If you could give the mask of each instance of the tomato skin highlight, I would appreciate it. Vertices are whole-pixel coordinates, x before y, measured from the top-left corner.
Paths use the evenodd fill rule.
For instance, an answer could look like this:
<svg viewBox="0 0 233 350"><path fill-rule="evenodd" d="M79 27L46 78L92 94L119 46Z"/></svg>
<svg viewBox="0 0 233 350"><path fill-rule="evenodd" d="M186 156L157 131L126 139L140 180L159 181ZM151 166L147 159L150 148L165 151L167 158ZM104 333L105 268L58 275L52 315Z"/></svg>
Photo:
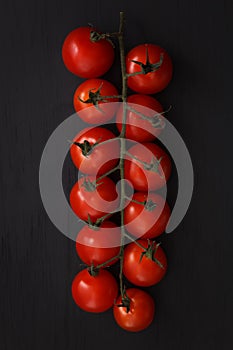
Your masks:
<svg viewBox="0 0 233 350"><path fill-rule="evenodd" d="M126 132L125 137L141 143L154 141L157 136L162 132L162 128L156 128L148 121L141 118L138 114L131 111L127 111L126 122ZM135 94L127 97L127 102L128 106L143 114L146 114L147 117L152 120L152 118L157 112L162 123L164 119L162 115L163 109L162 105L154 98L151 96L140 94ZM118 130L121 131L122 127L123 111L123 106L121 105L117 111L116 120ZM148 132L146 128L150 128Z"/></svg>
<svg viewBox="0 0 233 350"><path fill-rule="evenodd" d="M115 54L112 45L106 39L102 39L96 42L91 42L90 37L91 31L97 30L89 27L80 27L70 32L65 39L62 48L62 55L63 61L67 69L74 74L82 78L94 78L99 77L106 73L109 70L113 63Z"/></svg>
<svg viewBox="0 0 233 350"><path fill-rule="evenodd" d="M111 273L103 269L99 270L97 276L91 276L87 269L84 269L77 274L74 279L72 283L72 296L76 304L83 310L89 312L98 313L103 312L111 308L117 296L118 292L118 287L117 283L115 279Z"/></svg>
<svg viewBox="0 0 233 350"><path fill-rule="evenodd" d="M167 270L167 259L165 253L162 248L158 246L156 251L153 256L161 263L163 267L160 266L154 261L145 255L141 259L141 255L145 251L134 242L126 246L124 252L123 273L129 281L137 286L148 287L156 284L160 282L165 275ZM137 241L142 247L148 248L148 241L141 239Z"/></svg>
<svg viewBox="0 0 233 350"><path fill-rule="evenodd" d="M101 143L105 141L110 140L116 137L111 131L105 128L99 127L93 127L91 128L87 128L83 130L74 138L73 142L82 144L87 141L88 141L91 146L95 145L95 147L86 155L83 154L82 149L78 145L72 144L70 148L70 153L72 160L74 164L82 173L92 175L100 175L104 174L115 167L119 161L120 149L119 142L117 140L101 145Z"/></svg>
<svg viewBox="0 0 233 350"><path fill-rule="evenodd" d="M145 74L139 74L128 78L128 86L134 91L138 93L145 94L155 94L165 89L171 80L173 72L173 66L172 61L170 57L166 51L161 47L157 45L151 44L143 44L135 47L129 51L126 57L126 70L127 74L130 74L141 71L141 67L137 64L131 61L133 60L141 62L146 65L146 52L148 48L149 62L153 64L160 61L161 53L163 56L163 61L160 67L156 71Z"/></svg>
<svg viewBox="0 0 233 350"><path fill-rule="evenodd" d="M113 314L116 321L119 326L125 330L131 332L138 332L143 330L147 328L152 322L154 318L155 310L155 303L152 297L146 292L142 290L135 288L130 288L126 290L127 295L130 299L130 309L128 313L127 312L126 307L116 306L122 304L122 300L121 296L119 296L113 308Z"/></svg>
<svg viewBox="0 0 233 350"><path fill-rule="evenodd" d="M117 88L113 84L106 80L102 79L89 79L80 84L75 91L73 101L74 108L80 118L85 122L89 124L95 124L104 123L112 119L115 114L118 107L119 107L118 103L113 103L119 101L119 98L106 98L103 100L98 102L98 106L94 106L91 102L85 103L81 101L87 101L89 98L89 92L95 93L100 90L100 96L118 96L119 94Z"/></svg>
<svg viewBox="0 0 233 350"><path fill-rule="evenodd" d="M119 202L118 195L116 191L115 183L109 178L105 177L101 179L100 183L94 191L88 191L83 185L85 181L93 182L96 178L91 176L87 176L85 177L81 177L75 184L71 190L70 195L70 204L72 209L77 216L84 221L88 221L88 214L90 217L91 221L95 223L97 219L115 210L118 206ZM101 203L101 197L105 202Z"/></svg>
<svg viewBox="0 0 233 350"><path fill-rule="evenodd" d="M92 265L96 266L105 262L118 255L119 255L120 249L121 234L120 229L117 225L109 221L104 221L99 228L93 228L87 225L83 227L80 231L77 236L76 243L76 251L81 260L88 265ZM115 259L107 264L105 267L116 263L118 259ZM109 228L109 231L105 230Z"/></svg>
<svg viewBox="0 0 233 350"><path fill-rule="evenodd" d="M150 211L149 210L145 210L143 205L131 201L125 209L125 220L126 228L134 237L144 239L149 239L154 238L160 235L164 232L170 217L171 213L170 209L167 203L164 198L159 195L155 193L149 193L149 194L142 192L136 192L132 198L134 200L139 202L143 202L147 200L153 201L156 205L154 209Z"/></svg>
<svg viewBox="0 0 233 350"><path fill-rule="evenodd" d="M131 147L128 152L138 159L127 156L125 162L125 179L129 180L137 191L145 191L149 190L153 191L163 187L165 185L171 174L171 170L172 166L170 157L162 148L155 144L151 143L145 143L141 144L137 144ZM149 164L155 159L159 162L158 171L149 170L145 169L144 165L139 162L141 161L145 162Z"/></svg>

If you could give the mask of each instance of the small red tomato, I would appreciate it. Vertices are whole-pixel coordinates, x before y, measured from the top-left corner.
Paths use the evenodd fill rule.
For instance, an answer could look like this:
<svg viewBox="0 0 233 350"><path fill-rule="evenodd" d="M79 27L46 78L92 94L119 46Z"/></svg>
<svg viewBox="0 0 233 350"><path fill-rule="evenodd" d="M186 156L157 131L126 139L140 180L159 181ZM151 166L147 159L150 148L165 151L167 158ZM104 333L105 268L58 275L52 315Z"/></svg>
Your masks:
<svg viewBox="0 0 233 350"><path fill-rule="evenodd" d="M118 103L113 103L119 101L119 98L109 98L109 96L119 96L118 92L115 86L106 80L102 79L89 79L80 84L74 93L73 102L75 110L80 118L84 121L89 124L93 124L104 123L112 119L118 107Z"/></svg>
<svg viewBox="0 0 233 350"><path fill-rule="evenodd" d="M96 276L92 275L88 269L84 269L77 274L73 281L72 286L72 295L75 302L79 307L85 311L90 312L96 313L103 312L111 308L117 296L118 292L118 287L117 283L115 279L110 272L103 269L99 270Z"/></svg>
<svg viewBox="0 0 233 350"><path fill-rule="evenodd" d="M137 144L131 147L128 152L133 156L127 155L125 162L125 179L129 180L132 184L135 189L139 191L156 190L164 186L169 178L171 173L171 161L169 156L162 148L155 144L151 143L145 143L143 144Z"/></svg>
<svg viewBox="0 0 233 350"><path fill-rule="evenodd" d="M106 177L102 178L95 186L95 178L91 176L80 178L73 187L70 193L70 203L71 207L77 216L81 219L86 221L90 218L92 222L96 222L97 219L107 214L112 212L117 209L119 201L118 198L118 193L117 195L115 184L110 178Z"/></svg>
<svg viewBox="0 0 233 350"><path fill-rule="evenodd" d="M152 322L154 318L155 310L155 304L153 298L146 292L136 288L130 288L126 290L127 296L125 302L127 306L119 306L124 304L120 295L117 300L114 306L113 311L114 317L118 325L125 330L132 332L136 332L141 331L147 328Z"/></svg>
<svg viewBox="0 0 233 350"><path fill-rule="evenodd" d="M136 243L132 243L126 246L124 253L123 272L126 278L132 283L138 286L147 287L159 283L166 273L167 269L167 259L165 254L162 248L154 242L149 241L140 239ZM138 246L139 243L142 247ZM141 248L144 247L145 249Z"/></svg>
<svg viewBox="0 0 233 350"><path fill-rule="evenodd" d="M76 136L70 149L71 158L75 166L83 173L91 175L100 175L104 174L115 167L119 160L120 149L119 144L117 140L103 144L100 143L115 138L115 135L109 130L104 128L98 127L94 127L92 128L86 128Z"/></svg>
<svg viewBox="0 0 233 350"><path fill-rule="evenodd" d="M126 138L131 139L138 142L150 142L154 140L161 132L165 125L164 119L162 114L163 108L161 104L153 97L141 94L135 94L127 97L127 103L128 109L126 119L126 132L125 134ZM116 118L117 127L120 132L122 128L123 112L123 107L121 104L118 110Z"/></svg>
<svg viewBox="0 0 233 350"><path fill-rule="evenodd" d="M87 225L83 227L77 236L76 243L76 249L77 253L82 261L88 265L92 265L96 266L105 262L119 255L120 249L121 234L120 229L117 225L109 221L105 221L99 227L95 227ZM105 267L114 264L117 260L116 258L108 263Z"/></svg>
<svg viewBox="0 0 233 350"><path fill-rule="evenodd" d="M144 94L154 94L159 92L166 88L170 81L171 81L173 70L172 60L168 54L164 49L157 45L151 44L143 44L135 47L127 54L126 59L126 68L127 74L132 74L136 73L136 76L130 76L128 79L128 86L134 91ZM137 74L137 73L143 71L144 74Z"/></svg>
<svg viewBox="0 0 233 350"><path fill-rule="evenodd" d="M125 209L125 220L126 228L134 237L146 239L154 238L160 235L164 232L170 217L170 209L166 201L159 195L155 193L148 193L138 192L134 194L131 202L127 206Z"/></svg>
<svg viewBox="0 0 233 350"><path fill-rule="evenodd" d="M105 39L101 39L96 41L94 39L94 33L98 34L94 28L88 27L79 27L68 34L63 44L62 51L62 55L64 63L67 69L77 76L84 78L95 78L100 76L104 74L109 70L113 63L114 59L114 51L113 47L109 41Z"/></svg>

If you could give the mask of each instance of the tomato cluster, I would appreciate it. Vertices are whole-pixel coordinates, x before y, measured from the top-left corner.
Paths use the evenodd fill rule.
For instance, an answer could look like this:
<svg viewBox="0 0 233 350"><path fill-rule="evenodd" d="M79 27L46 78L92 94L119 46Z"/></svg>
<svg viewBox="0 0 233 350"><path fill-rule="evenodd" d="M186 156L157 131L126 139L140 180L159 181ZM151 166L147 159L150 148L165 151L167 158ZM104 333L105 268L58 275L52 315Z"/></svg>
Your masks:
<svg viewBox="0 0 233 350"><path fill-rule="evenodd" d="M170 216L170 209L165 199L155 191L166 185L171 173L171 158L156 142L156 138L163 130L165 123L163 107L152 95L164 89L172 79L172 62L167 52L158 45L144 44L136 46L124 57L126 69L123 73L127 80L128 87L136 93L127 96L127 105L120 103L126 96L120 95L117 88L110 82L100 77L110 69L113 63L115 52L109 38L112 34L104 34L91 27L81 27L71 32L65 39L62 50L63 61L68 70L79 77L87 79L78 86L74 94L73 103L77 116L90 125L75 137L70 148L71 159L82 175L72 188L70 194L70 205L74 212L85 224L77 234L76 249L79 258L88 266L77 274L72 283L72 295L76 304L85 311L97 313L113 308L113 315L118 325L126 330L134 332L147 328L153 320L155 311L155 302L148 292L136 287L148 287L159 283L167 272L167 259L164 251L154 239L164 232ZM115 183L109 175L120 169L124 174L124 178L130 182L134 196L122 198L117 191ZM106 128L94 124L105 124L114 118L119 134L118 136ZM114 264L120 264L120 288L110 267ZM125 203L125 209L120 209L123 226L119 224L114 216L122 202ZM121 138L130 140L130 146L122 146ZM117 38L122 41L122 34Z"/></svg>

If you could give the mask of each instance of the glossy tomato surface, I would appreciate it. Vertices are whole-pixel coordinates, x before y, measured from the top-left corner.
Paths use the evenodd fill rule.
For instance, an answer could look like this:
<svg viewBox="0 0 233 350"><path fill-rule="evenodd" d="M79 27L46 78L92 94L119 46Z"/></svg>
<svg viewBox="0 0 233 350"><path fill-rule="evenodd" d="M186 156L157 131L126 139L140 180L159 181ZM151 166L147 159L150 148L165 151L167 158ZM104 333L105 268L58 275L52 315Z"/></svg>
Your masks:
<svg viewBox="0 0 233 350"><path fill-rule="evenodd" d="M90 312L96 313L103 312L111 308L117 296L118 292L118 287L117 283L115 279L111 273L103 269L99 270L98 274L96 276L92 276L89 272L88 269L84 269L77 274L73 281L72 286L72 295L75 302L79 307L85 311Z"/></svg>
<svg viewBox="0 0 233 350"><path fill-rule="evenodd" d="M104 221L100 227L94 227L86 225L81 229L77 236L76 243L76 249L77 253L82 261L88 265L92 265L96 266L105 262L119 255L120 249L121 234L120 229L115 223L108 221ZM105 267L114 264L117 260L116 258L108 263Z"/></svg>
<svg viewBox="0 0 233 350"><path fill-rule="evenodd" d="M95 181L95 178L91 176L81 177L76 183L73 187L70 193L70 205L74 212L79 218L83 220L88 221L89 216L93 223L99 218L117 209L119 201L118 199L118 195L116 191L115 183L111 179L107 177L102 178L94 189L91 184Z"/></svg>
<svg viewBox="0 0 233 350"><path fill-rule="evenodd" d="M89 79L80 84L77 88L74 94L73 101L74 106L75 110L80 118L84 121L89 124L93 124L104 123L112 119L119 105L113 102L119 101L119 98L108 98L108 96L119 96L118 91L114 85L108 81L103 79ZM103 98L103 100L100 99Z"/></svg>
<svg viewBox="0 0 233 350"><path fill-rule="evenodd" d="M99 127L94 127L90 128L87 128L83 130L74 138L73 142L74 142L70 148L70 154L73 162L76 167L83 173L91 175L100 175L104 174L115 167L119 161L120 149L119 141L117 140L108 143L102 144L101 143L108 140L115 138L115 135L109 130L105 128Z"/></svg>
<svg viewBox="0 0 233 350"><path fill-rule="evenodd" d="M151 191L156 190L163 187L166 183L170 176L171 172L171 160L169 155L159 146L153 143L143 143L141 144L137 144L131 147L128 151L131 156L127 155L125 162L125 178L131 182L134 188L138 191L147 191L148 189Z"/></svg>
<svg viewBox="0 0 233 350"><path fill-rule="evenodd" d="M138 238L148 239L156 237L160 235L164 232L171 214L170 209L167 203L164 198L157 194L153 193L136 192L132 199L138 202L131 201L125 209L125 219L126 229L134 236ZM146 202L150 204L151 208L148 209L141 203Z"/></svg>
<svg viewBox="0 0 233 350"><path fill-rule="evenodd" d="M91 32L95 31L95 29L88 27L79 27L68 34L63 44L62 51L62 55L64 63L68 70L82 78L95 78L101 76L107 72L113 64L114 58L114 51L113 47L110 42L105 39L102 39L96 42L91 40Z"/></svg>
<svg viewBox="0 0 233 350"><path fill-rule="evenodd" d="M130 305L128 313L127 308L123 306L116 306L122 304L122 299L120 295L117 300L115 304L113 309L114 317L118 325L122 328L128 331L132 332L136 332L141 331L147 328L152 322L154 318L155 310L155 303L152 297L146 292L142 290L135 288L130 288L126 290L127 295L130 300Z"/></svg>
<svg viewBox="0 0 233 350"><path fill-rule="evenodd" d="M159 246L156 247L156 244L144 239L145 240L140 239L135 244L134 242L126 246L124 253L123 272L125 276L129 281L137 286L147 287L158 283L165 276L167 269L167 259L164 250ZM139 244L148 250L146 255L145 250L138 245ZM153 247L152 251L149 249Z"/></svg>
<svg viewBox="0 0 233 350"><path fill-rule="evenodd" d="M148 142L152 141L160 134L163 129L164 125L164 119L162 114L163 110L162 106L156 99L151 96L140 94L135 94L127 97L127 102L128 108L126 120L126 138L131 139L138 142ZM116 122L120 132L122 128L123 112L123 105L121 105L117 111Z"/></svg>
<svg viewBox="0 0 233 350"><path fill-rule="evenodd" d="M128 78L128 85L133 91L144 94L154 94L159 92L166 88L172 78L173 68L172 61L170 57L166 51L161 47L157 45L151 44L143 44L137 46L130 50L126 57L126 70L128 74L136 73L141 71L140 65L132 61L142 62L145 65L147 61L147 52L148 54L149 63L154 64L160 62L161 56L163 57L161 66L155 71L152 71L145 74L139 74L132 76Z"/></svg>

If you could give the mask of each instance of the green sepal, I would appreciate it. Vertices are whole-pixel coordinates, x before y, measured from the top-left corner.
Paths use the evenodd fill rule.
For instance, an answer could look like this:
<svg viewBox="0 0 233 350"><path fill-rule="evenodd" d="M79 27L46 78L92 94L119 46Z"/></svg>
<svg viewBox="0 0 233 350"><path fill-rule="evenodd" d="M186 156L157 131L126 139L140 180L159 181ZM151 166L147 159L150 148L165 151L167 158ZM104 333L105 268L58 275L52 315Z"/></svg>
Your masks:
<svg viewBox="0 0 233 350"><path fill-rule="evenodd" d="M159 69L163 62L163 60L164 56L162 52L160 55L160 60L158 62L152 63L151 63L149 58L148 47L146 47L146 62L145 64L139 61L134 60L130 60L134 63L140 66L141 70L141 74L145 74L144 75L149 73L154 72Z"/></svg>

